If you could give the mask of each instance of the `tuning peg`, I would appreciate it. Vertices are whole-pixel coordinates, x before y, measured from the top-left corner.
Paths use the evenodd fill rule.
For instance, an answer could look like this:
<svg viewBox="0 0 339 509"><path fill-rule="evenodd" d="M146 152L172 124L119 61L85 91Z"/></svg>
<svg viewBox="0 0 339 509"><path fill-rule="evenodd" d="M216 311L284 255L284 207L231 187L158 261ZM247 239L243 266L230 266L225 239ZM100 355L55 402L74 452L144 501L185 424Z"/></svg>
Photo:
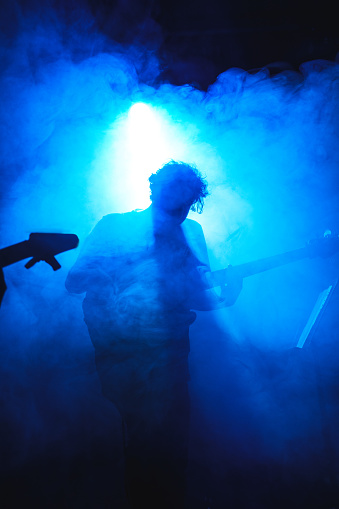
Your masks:
<svg viewBox="0 0 339 509"><path fill-rule="evenodd" d="M61 266L54 256L46 256L43 260L52 267L54 271L55 271L61 268Z"/></svg>
<svg viewBox="0 0 339 509"><path fill-rule="evenodd" d="M29 269L30 268L34 266L34 265L40 261L41 261L40 259L33 257L32 259L28 261L25 265L25 268Z"/></svg>

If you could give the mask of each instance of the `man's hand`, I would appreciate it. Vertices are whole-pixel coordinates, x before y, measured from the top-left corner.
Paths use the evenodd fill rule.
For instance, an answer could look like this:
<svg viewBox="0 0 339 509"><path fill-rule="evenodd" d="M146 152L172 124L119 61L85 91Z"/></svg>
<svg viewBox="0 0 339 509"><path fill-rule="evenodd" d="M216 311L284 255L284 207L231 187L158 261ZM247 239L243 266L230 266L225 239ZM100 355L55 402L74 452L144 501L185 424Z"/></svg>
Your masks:
<svg viewBox="0 0 339 509"><path fill-rule="evenodd" d="M220 296L223 301L225 306L230 306L234 304L238 298L243 286L243 279L238 275L236 270L230 265L227 268L227 284L221 287L221 292Z"/></svg>
<svg viewBox="0 0 339 509"><path fill-rule="evenodd" d="M225 285L221 285L221 293L218 292L215 287L215 283L213 280L213 274L206 266L198 267L199 275L203 284L206 288L205 290L199 290L191 293L191 307L195 310L205 311L218 309L223 307L232 306L236 301L242 289L242 278L238 276L237 271L231 265L227 269L227 274L225 280Z"/></svg>

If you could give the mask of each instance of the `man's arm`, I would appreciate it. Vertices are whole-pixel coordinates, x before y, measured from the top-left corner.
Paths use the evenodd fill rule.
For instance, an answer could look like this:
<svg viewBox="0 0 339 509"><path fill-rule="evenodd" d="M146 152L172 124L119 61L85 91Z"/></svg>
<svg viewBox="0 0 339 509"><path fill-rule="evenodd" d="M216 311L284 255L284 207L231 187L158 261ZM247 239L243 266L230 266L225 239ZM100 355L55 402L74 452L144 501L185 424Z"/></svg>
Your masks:
<svg viewBox="0 0 339 509"><path fill-rule="evenodd" d="M227 284L223 285L219 293L214 289L213 278L210 268L206 243L203 231L201 225L195 221L190 220L186 220L184 224L184 232L188 243L192 251L198 262L196 268L198 275L198 281L194 276L192 280L197 282L191 293L191 308L195 310L206 311L231 306L235 303L242 289L242 279L232 272L232 266L229 267L227 273Z"/></svg>
<svg viewBox="0 0 339 509"><path fill-rule="evenodd" d="M70 271L65 282L65 286L68 292L79 294L83 293L90 289L99 290L111 284L111 278L102 268L98 258L90 258L86 259L84 258L76 263Z"/></svg>
<svg viewBox="0 0 339 509"><path fill-rule="evenodd" d="M221 308L231 306L235 303L242 289L242 279L233 274L230 266L228 269L228 276L227 285L223 285L219 294L215 289L210 287L214 285L212 281L213 275L207 266L199 268L200 276L204 289L199 290L192 295L191 300L192 309L202 311L207 311Z"/></svg>
<svg viewBox="0 0 339 509"><path fill-rule="evenodd" d="M100 291L112 283L110 276L105 270L105 260L110 253L108 244L111 231L111 214L101 219L87 238L78 258L68 275L65 282L66 289L71 293L75 293L80 294L85 292L90 289Z"/></svg>

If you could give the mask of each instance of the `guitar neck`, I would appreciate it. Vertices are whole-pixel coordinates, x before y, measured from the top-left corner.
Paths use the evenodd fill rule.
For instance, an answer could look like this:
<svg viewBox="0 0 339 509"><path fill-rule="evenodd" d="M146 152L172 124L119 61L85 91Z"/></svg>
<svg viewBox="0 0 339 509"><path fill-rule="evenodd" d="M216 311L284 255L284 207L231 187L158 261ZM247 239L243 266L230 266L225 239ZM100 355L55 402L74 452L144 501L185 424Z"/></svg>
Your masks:
<svg viewBox="0 0 339 509"><path fill-rule="evenodd" d="M24 241L14 245L0 249L0 266L5 267L12 264L27 258L31 256L32 250L31 246L29 241Z"/></svg>
<svg viewBox="0 0 339 509"><path fill-rule="evenodd" d="M284 265L294 262L309 256L310 252L308 247L295 250L250 262L231 267L236 275L243 278L259 273ZM212 272L214 286L218 286L227 283L227 268Z"/></svg>

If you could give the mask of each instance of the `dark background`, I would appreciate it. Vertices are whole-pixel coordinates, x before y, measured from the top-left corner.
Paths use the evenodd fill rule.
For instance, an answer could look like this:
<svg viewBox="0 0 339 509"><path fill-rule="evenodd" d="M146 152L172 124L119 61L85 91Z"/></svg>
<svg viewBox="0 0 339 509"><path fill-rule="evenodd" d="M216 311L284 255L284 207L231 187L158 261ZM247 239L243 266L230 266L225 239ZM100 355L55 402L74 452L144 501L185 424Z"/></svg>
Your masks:
<svg viewBox="0 0 339 509"><path fill-rule="evenodd" d="M318 59L335 60L338 49L338 32L335 2L328 0L321 1L263 0L244 0L232 1L210 0L206 2L187 0L164 0L160 2L153 0L74 0L66 2L62 0L40 2L36 0L2 1L1 29L5 41L15 38L16 34L22 29L32 12L43 21L53 17L53 11L67 23L70 32L73 27L89 34L95 31L106 36L108 40L127 45L133 44L155 53L160 60L160 75L156 79L179 85L190 83L205 90L220 73L232 67L253 70L268 66L273 74L283 69L298 69L303 62ZM77 50L79 59L86 56L87 50L79 45Z"/></svg>
<svg viewBox="0 0 339 509"><path fill-rule="evenodd" d="M204 88L211 84L220 73L231 67L235 67L252 70L276 63L281 63L277 67L297 69L301 63L315 59L323 59L334 60L338 49L338 31L335 12L335 2L328 1L288 1L251 0L227 1L213 0L205 2L191 0L177 1L147 1L131 0L118 2L102 1L90 1L89 6L97 21L99 29L113 39L125 42L139 40L157 48L160 56L163 71L161 77L175 84L194 83ZM154 21L157 25L152 24L150 20Z"/></svg>

